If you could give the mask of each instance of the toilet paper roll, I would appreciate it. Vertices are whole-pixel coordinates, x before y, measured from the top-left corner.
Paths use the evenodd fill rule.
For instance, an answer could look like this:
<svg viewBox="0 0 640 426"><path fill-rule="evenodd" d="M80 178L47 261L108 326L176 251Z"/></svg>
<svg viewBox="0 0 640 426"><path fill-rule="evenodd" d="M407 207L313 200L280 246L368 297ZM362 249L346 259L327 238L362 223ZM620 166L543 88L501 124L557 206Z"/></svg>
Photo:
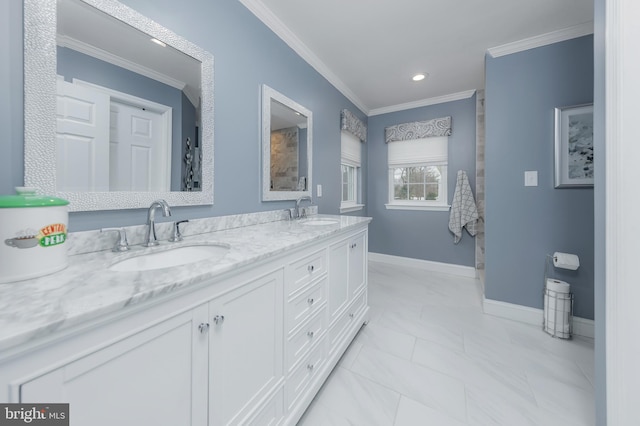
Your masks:
<svg viewBox="0 0 640 426"><path fill-rule="evenodd" d="M570 284L566 282L560 280L552 279L547 279L546 284L547 289L558 293L569 293L570 291Z"/></svg>
<svg viewBox="0 0 640 426"><path fill-rule="evenodd" d="M579 266L579 259L577 255L559 252L555 252L553 256L553 262L555 267L564 269L577 270Z"/></svg>

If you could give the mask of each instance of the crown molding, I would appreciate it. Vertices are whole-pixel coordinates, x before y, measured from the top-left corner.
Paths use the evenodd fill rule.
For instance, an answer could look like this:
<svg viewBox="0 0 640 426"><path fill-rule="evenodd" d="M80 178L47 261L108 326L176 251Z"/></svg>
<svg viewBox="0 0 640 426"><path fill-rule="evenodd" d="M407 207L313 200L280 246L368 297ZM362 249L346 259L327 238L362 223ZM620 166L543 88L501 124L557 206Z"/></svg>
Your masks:
<svg viewBox="0 0 640 426"><path fill-rule="evenodd" d="M310 65L357 107L367 115L368 109L364 104L322 61L272 12L267 8L261 0L239 0L243 5L270 29Z"/></svg>
<svg viewBox="0 0 640 426"><path fill-rule="evenodd" d="M475 94L476 90L471 90L435 97L429 98L417 101L380 108L373 109L369 111L368 116L372 116L405 110L421 107L455 101L469 98Z"/></svg>
<svg viewBox="0 0 640 426"><path fill-rule="evenodd" d="M590 21L570 27L528 38L518 41L494 47L487 49L487 53L494 58L520 52L539 47L580 37L594 33L594 22Z"/></svg>
<svg viewBox="0 0 640 426"><path fill-rule="evenodd" d="M184 90L186 83L158 72L152 69L133 62L108 52L86 43L70 37L62 35L57 35L57 44L62 47L66 47L95 58L112 64L160 82L180 90Z"/></svg>

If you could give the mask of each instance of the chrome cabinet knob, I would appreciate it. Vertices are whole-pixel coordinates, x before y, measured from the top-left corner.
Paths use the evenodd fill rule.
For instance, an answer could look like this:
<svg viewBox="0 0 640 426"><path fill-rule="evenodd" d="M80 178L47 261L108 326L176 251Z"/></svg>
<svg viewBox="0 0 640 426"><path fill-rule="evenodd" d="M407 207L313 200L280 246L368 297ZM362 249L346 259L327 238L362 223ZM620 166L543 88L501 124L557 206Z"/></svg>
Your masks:
<svg viewBox="0 0 640 426"><path fill-rule="evenodd" d="M314 265L309 265L308 267L308 271L309 273L313 273L315 268Z"/></svg>
<svg viewBox="0 0 640 426"><path fill-rule="evenodd" d="M200 332L200 333L204 334L205 333L209 330L210 326L210 324L208 323L202 323L200 324L199 324L198 328Z"/></svg>
<svg viewBox="0 0 640 426"><path fill-rule="evenodd" d="M314 299L313 298L309 298L307 301L309 305L313 305L314 301Z"/></svg>
<svg viewBox="0 0 640 426"><path fill-rule="evenodd" d="M354 313L350 313L349 316L352 320L354 317Z"/></svg>
<svg viewBox="0 0 640 426"><path fill-rule="evenodd" d="M310 372L313 371L314 367L314 365L313 364L309 364L308 363L307 368Z"/></svg>
<svg viewBox="0 0 640 426"><path fill-rule="evenodd" d="M353 249L353 248L357 247L357 243L352 243L350 247Z"/></svg>
<svg viewBox="0 0 640 426"><path fill-rule="evenodd" d="M225 317L222 315L216 315L213 319L213 320L216 325L221 325L223 322L224 324Z"/></svg>
<svg viewBox="0 0 640 426"><path fill-rule="evenodd" d="M307 335L309 338L313 338L314 337L314 333L313 331L309 331L308 333L307 331Z"/></svg>

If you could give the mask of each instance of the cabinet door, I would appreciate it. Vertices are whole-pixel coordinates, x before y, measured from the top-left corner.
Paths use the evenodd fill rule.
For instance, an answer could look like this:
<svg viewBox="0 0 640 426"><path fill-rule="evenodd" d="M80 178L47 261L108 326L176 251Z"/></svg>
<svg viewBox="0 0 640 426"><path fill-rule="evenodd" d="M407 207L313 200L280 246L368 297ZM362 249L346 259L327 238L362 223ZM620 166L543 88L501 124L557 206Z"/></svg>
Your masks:
<svg viewBox="0 0 640 426"><path fill-rule="evenodd" d="M70 425L110 426L117 425L206 425L207 363L207 341L206 326L202 333L198 326L207 320L207 306L204 305L191 311L178 315L111 344L25 383L20 386L20 402L61 402L70 403Z"/></svg>
<svg viewBox="0 0 640 426"><path fill-rule="evenodd" d="M333 245L329 249L328 293L328 306L331 325L339 315L346 307L349 301L349 289L347 281L348 277L348 268L349 262L348 257L350 250L346 241L342 241Z"/></svg>
<svg viewBox="0 0 640 426"><path fill-rule="evenodd" d="M351 299L355 297L358 292L362 289L365 284L366 272L367 265L365 261L367 249L366 233L361 233L350 239L348 248L349 252L348 256L349 262L348 285L349 289L349 298Z"/></svg>
<svg viewBox="0 0 640 426"><path fill-rule="evenodd" d="M209 311L212 324L210 339L210 399L209 424L214 425L240 424L259 405L262 399L268 396L283 378L283 271L279 270L250 282L210 303Z"/></svg>

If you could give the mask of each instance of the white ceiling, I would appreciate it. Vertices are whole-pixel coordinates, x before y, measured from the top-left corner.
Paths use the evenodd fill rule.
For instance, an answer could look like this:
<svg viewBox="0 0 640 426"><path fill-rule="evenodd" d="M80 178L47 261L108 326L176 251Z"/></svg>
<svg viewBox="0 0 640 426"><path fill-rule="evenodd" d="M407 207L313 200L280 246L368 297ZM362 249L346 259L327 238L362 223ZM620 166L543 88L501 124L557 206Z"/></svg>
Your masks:
<svg viewBox="0 0 640 426"><path fill-rule="evenodd" d="M489 48L502 47L491 51L494 56L592 33L593 27L593 0L309 0L239 0L295 50L357 106L370 115L433 103L437 101L468 96L474 90L484 88L484 58ZM416 72L426 72L430 76L421 82L414 82L410 79Z"/></svg>

